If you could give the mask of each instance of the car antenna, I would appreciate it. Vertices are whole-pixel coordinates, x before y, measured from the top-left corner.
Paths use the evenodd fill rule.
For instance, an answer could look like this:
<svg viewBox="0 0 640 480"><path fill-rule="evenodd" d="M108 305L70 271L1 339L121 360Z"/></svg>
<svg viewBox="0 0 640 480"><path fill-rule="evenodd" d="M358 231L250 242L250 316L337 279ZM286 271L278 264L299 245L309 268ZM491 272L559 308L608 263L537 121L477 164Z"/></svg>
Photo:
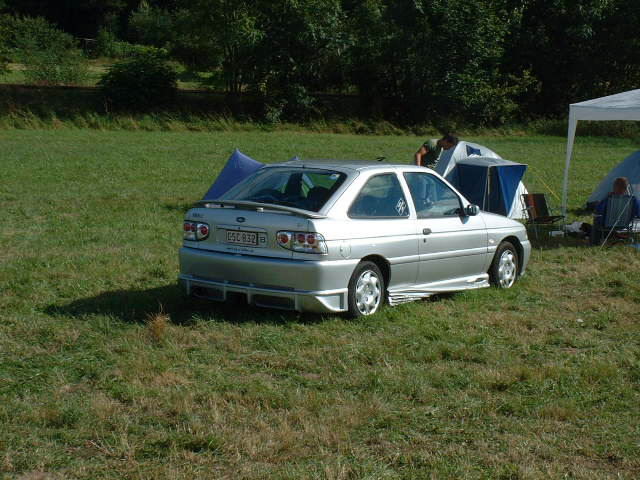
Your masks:
<svg viewBox="0 0 640 480"><path fill-rule="evenodd" d="M375 161L381 162L385 160L387 158L384 156L383 156L376 157Z"/></svg>

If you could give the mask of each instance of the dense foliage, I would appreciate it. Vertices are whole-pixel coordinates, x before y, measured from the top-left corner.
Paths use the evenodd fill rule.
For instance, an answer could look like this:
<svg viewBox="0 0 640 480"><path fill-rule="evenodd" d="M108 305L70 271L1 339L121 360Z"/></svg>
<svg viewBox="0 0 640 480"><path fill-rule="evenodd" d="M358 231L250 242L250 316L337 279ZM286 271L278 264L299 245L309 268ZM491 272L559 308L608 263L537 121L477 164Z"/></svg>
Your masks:
<svg viewBox="0 0 640 480"><path fill-rule="evenodd" d="M170 104L174 101L177 90L177 76L173 68L169 66L162 56L154 52L147 52L115 64L111 67L108 73L104 75L99 84L101 88L108 107L118 110L139 111L150 110Z"/></svg>
<svg viewBox="0 0 640 480"><path fill-rule="evenodd" d="M41 0L3 0L6 13L44 17L73 35L97 38L98 55L125 57L137 52L134 43L165 49L171 57L205 76L208 82L236 97L249 92L261 101L264 116L274 121L281 119L305 119L316 115L323 109L318 93L354 93L359 98L365 115L390 119L402 124L429 123L440 125L453 121L481 124L498 124L511 120L565 112L567 103L637 87L640 82L640 3L636 0L203 0L66 0L63 7Z"/></svg>
<svg viewBox="0 0 640 480"><path fill-rule="evenodd" d="M58 85L79 84L83 83L87 75L87 65L74 37L58 29L42 18L18 17L3 16L0 20L0 30L3 40L0 45L5 58L23 64L23 73L28 82L43 85Z"/></svg>
<svg viewBox="0 0 640 480"><path fill-rule="evenodd" d="M6 17L0 17L0 75L3 75L9 72L8 66L11 59L9 46L7 41L10 35L10 26L7 21Z"/></svg>

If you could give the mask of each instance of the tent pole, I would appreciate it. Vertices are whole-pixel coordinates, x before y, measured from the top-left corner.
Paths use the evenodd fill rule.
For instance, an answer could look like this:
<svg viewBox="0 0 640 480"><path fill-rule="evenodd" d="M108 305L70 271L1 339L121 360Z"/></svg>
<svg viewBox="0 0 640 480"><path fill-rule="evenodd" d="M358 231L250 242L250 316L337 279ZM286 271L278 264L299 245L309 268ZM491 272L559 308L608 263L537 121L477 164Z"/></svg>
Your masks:
<svg viewBox="0 0 640 480"><path fill-rule="evenodd" d="M572 155L577 123L574 113L570 105L569 122L567 140L567 151L565 163L563 182L562 199L562 206L561 213L565 219L565 225L566 223L568 189L568 181L569 169Z"/></svg>
<svg viewBox="0 0 640 480"><path fill-rule="evenodd" d="M487 173L485 189L485 192L483 200L483 210L487 211L490 207L489 203L490 201L491 188L490 187L490 178L492 170L489 166Z"/></svg>

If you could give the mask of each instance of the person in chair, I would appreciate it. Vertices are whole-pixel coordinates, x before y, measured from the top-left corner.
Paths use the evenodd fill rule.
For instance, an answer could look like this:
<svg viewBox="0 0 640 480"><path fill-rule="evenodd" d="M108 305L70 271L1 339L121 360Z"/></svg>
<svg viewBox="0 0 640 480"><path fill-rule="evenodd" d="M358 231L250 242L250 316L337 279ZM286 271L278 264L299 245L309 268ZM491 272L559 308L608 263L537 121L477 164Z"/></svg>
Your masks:
<svg viewBox="0 0 640 480"><path fill-rule="evenodd" d="M614 180L612 190L605 199L601 200L596 206L594 214L594 227L592 233L592 243L596 244L600 242L601 233L604 227L604 221L607 209L607 207L611 197L616 196L629 195L629 180L625 177L619 177ZM632 202L632 217L636 218L640 217L640 203L636 197L631 195L629 201Z"/></svg>

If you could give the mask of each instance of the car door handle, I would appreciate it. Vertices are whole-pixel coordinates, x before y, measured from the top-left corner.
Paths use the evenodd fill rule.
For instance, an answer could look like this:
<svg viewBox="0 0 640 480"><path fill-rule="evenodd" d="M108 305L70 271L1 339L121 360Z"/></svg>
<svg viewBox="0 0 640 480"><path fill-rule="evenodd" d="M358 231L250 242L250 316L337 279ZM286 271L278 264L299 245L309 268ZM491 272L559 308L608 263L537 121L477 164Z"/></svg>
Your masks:
<svg viewBox="0 0 640 480"><path fill-rule="evenodd" d="M428 235L432 233L432 230L429 228L424 228L422 232L423 232L424 235Z"/></svg>

